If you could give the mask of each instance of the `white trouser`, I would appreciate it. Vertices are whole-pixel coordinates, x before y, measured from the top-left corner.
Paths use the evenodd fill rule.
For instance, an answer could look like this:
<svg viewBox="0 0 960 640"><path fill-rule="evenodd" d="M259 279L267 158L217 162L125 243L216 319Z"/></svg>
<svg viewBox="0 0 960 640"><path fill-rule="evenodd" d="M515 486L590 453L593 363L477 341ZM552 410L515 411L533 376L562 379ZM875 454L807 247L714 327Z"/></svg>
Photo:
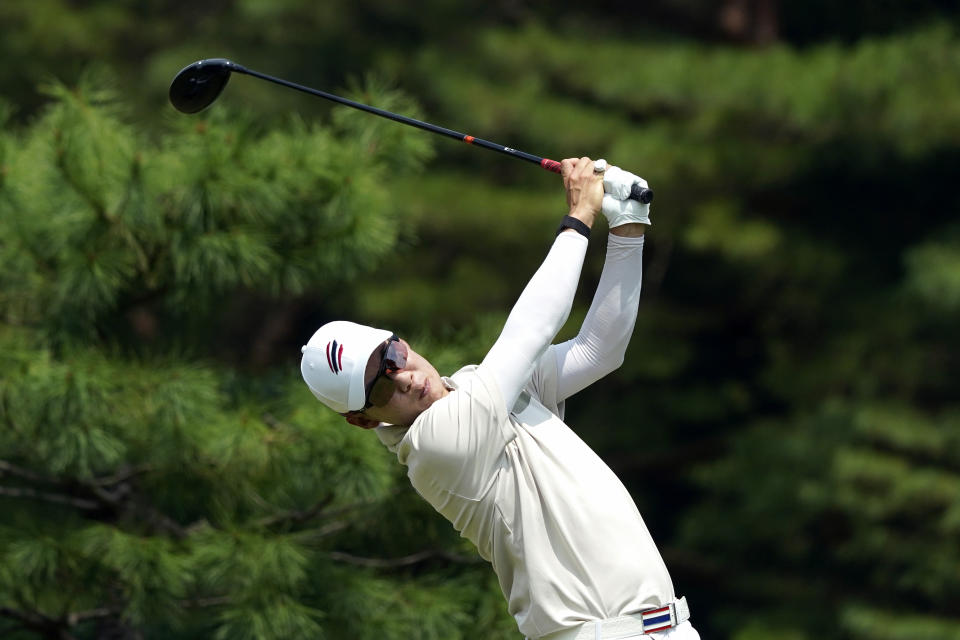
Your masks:
<svg viewBox="0 0 960 640"><path fill-rule="evenodd" d="M646 634L640 633L624 636L619 636L616 640L625 640L647 638L651 640L700 640L700 636L688 620L676 626L663 631Z"/></svg>
<svg viewBox="0 0 960 640"><path fill-rule="evenodd" d="M701 640L699 635L688 620L675 627L659 632L644 635L644 634L629 636L626 638L650 638L654 640Z"/></svg>

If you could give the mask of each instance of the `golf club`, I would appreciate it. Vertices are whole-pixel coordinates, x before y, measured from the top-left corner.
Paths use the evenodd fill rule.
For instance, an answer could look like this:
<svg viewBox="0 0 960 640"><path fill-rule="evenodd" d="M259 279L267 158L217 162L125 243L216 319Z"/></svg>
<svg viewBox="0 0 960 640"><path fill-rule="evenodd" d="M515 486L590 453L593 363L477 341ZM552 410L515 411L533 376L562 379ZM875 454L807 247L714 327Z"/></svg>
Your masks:
<svg viewBox="0 0 960 640"><path fill-rule="evenodd" d="M170 101L177 110L186 113L196 113L210 105L221 93L233 72L245 74L316 96L405 124L505 154L540 165L544 169L556 173L561 173L560 163L554 160L543 158L489 141L357 102L332 94L258 72L222 58L212 58L195 62L182 69L172 81L169 91ZM645 204L653 200L653 191L635 182L632 186L630 198Z"/></svg>

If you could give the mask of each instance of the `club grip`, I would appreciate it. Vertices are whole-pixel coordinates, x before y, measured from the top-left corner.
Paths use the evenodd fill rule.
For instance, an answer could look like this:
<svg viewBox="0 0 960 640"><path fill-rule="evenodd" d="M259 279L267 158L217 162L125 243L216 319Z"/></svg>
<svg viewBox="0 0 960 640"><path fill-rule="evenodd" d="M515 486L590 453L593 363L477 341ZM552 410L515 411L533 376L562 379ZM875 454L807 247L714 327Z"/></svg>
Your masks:
<svg viewBox="0 0 960 640"><path fill-rule="evenodd" d="M636 200L642 204L648 204L652 202L654 193L651 189L644 187L639 183L634 183L631 188L630 199Z"/></svg>
<svg viewBox="0 0 960 640"><path fill-rule="evenodd" d="M637 201L643 204L648 204L652 202L653 198L653 191L647 187L643 187L640 183L634 183L631 188L631 193L629 198ZM547 158L538 159L542 168L555 173L561 173L561 163Z"/></svg>
<svg viewBox="0 0 960 640"><path fill-rule="evenodd" d="M561 163L551 159L543 158L540 162L541 167L548 171L550 171L559 174L561 173Z"/></svg>

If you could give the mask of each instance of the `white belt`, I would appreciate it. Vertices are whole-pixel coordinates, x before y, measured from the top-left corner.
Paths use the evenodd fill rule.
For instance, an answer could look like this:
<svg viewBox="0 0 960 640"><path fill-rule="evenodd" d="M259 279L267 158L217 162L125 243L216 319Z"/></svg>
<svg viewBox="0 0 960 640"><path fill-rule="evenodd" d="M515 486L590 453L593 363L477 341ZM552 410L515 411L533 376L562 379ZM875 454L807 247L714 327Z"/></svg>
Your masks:
<svg viewBox="0 0 960 640"><path fill-rule="evenodd" d="M585 623L577 628L556 632L546 636L541 640L612 640L665 631L686 621L691 617L685 596L660 608L614 618Z"/></svg>

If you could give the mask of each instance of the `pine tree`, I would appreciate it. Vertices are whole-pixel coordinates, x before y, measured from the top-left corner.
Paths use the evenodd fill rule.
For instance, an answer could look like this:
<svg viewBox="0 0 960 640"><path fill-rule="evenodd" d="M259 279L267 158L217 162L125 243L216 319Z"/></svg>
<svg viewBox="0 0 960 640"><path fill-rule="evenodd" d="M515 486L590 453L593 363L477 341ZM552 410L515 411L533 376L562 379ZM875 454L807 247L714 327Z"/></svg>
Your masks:
<svg viewBox="0 0 960 640"><path fill-rule="evenodd" d="M299 380L294 353L277 369L236 365L245 357L223 358L221 353L235 298L253 296L267 306L289 298L333 295L387 257L398 241L387 181L416 171L431 152L424 137L343 111L326 127L297 120L267 129L247 115L218 108L199 118L176 118L152 141L124 116L124 105L95 77L74 86L49 85L51 103L33 125L3 134L0 152L0 513L0 636L19 638L456 638L478 623L488 637L509 637L495 583L446 526L423 524L424 508L401 493L403 473L379 442L319 406ZM412 109L406 100L373 82L359 88L384 108Z"/></svg>
<svg viewBox="0 0 960 640"><path fill-rule="evenodd" d="M958 54L955 9L898 2L885 7L783 2L783 35L802 39L749 49L706 43L690 20L669 20L668 6L699 22L716 18L714 4L665 1L618 22L592 6L511 7L508 28L481 4L466 22L451 3L434 3L430 21L379 2L324 5L295 0L282 3L229 3L231 32L222 33L223 14L164 11L123 63L151 117L146 124L92 86L53 90L58 97L41 120L0 137L0 636L19 638L262 636L516 638L490 572L410 490L385 452L325 417L295 378L296 345L286 362L270 356L273 338L294 312L362 318L419 339L443 373L482 356L546 245L565 203L554 176L444 141L444 161L413 180L392 181L421 135L344 112L328 128L297 121L265 125L263 115L306 109L300 97L238 81L228 89L259 116L229 113L226 99L201 118L153 121L171 73L216 40L272 71L319 86L376 63L430 104L427 119L552 157L599 155L648 177L658 194L646 248L642 311L624 367L568 403L568 421L608 460L633 493L705 638L957 638L957 286ZM55 2L0 5L15 26L3 37L5 94L18 100L17 118L33 117L23 79L130 48L129 35L150 11L147 5ZM185 14L196 36L167 49ZM587 294L600 265L592 248L581 294ZM354 192L347 166L378 178ZM575 327L587 301L581 299L563 336Z"/></svg>
<svg viewBox="0 0 960 640"><path fill-rule="evenodd" d="M960 297L960 200L953 185L960 163L960 101L960 47L955 28L936 25L894 36L869 38L850 46L828 44L800 50L784 46L748 50L691 43L594 38L537 27L486 30L455 56L437 46L423 50L404 84L421 84L442 118L463 118L492 137L552 155L551 148L602 156L644 174L657 194L645 250L644 290L638 324L623 368L568 402L568 420L626 481L660 546L679 592L690 595L694 623L706 638L960 638L957 508L960 504L957 310ZM528 238L559 211L533 177L506 175L497 186L478 185L462 170L425 176L416 211L431 222L431 242L454 245L463 226L490 215L484 204L494 198L509 203L481 251L466 245L454 254L455 268L425 258L412 273L470 273L434 289L392 282L390 289L419 300L422 322L469 277L490 308L508 308L513 289L504 282L530 254ZM494 251L511 267L494 274L468 268ZM496 160L460 153L459 161L496 176ZM437 203L468 193L449 225ZM596 275L597 263L588 256L586 282ZM483 68L464 74L471 60L484 60Z"/></svg>

